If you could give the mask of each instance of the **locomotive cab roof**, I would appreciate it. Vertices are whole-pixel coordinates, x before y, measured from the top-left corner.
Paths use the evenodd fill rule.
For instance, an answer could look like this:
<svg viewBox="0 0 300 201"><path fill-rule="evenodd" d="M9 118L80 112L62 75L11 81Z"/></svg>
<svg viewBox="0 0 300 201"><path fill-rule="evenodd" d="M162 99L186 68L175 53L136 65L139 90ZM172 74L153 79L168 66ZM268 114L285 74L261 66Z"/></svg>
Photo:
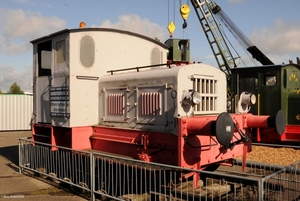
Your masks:
<svg viewBox="0 0 300 201"><path fill-rule="evenodd" d="M231 74L234 74L246 72L261 72L273 70L278 70L285 67L293 66L299 69L300 69L300 66L296 64L279 64L277 65L268 65L258 66L254 66L246 67L248 66L243 67L239 67L231 69Z"/></svg>
<svg viewBox="0 0 300 201"><path fill-rule="evenodd" d="M87 32L112 32L134 36L145 40L148 40L164 48L168 48L168 46L166 44L162 43L159 41L143 35L136 33L124 30L109 28L76 28L72 29L65 29L52 33L48 35L37 38L29 42L34 43L58 36L62 34L68 33Z"/></svg>

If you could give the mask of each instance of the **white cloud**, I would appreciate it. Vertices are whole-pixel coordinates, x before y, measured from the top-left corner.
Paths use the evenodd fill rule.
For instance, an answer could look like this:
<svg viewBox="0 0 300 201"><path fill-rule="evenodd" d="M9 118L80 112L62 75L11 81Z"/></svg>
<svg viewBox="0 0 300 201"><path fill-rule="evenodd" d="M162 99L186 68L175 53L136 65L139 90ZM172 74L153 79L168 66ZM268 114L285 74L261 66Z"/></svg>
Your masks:
<svg viewBox="0 0 300 201"><path fill-rule="evenodd" d="M262 47L267 53L277 53L275 54L289 53L300 52L300 23L284 22L280 19L277 19L274 26L272 27L268 27L261 30L256 30L252 33L250 37L254 44L263 44Z"/></svg>
<svg viewBox="0 0 300 201"><path fill-rule="evenodd" d="M0 54L5 55L9 58L13 58L12 55L18 55L14 57L14 58L18 58L17 56L23 56L27 54L32 51L32 46L30 43L30 41L37 38L62 29L66 27L66 22L56 17L47 17L38 12L26 12L20 9L12 10L4 9L0 7ZM12 66L17 61L9 60L4 60L0 65L0 88L2 92L7 92L7 91L12 83L17 82L20 86L23 91L32 91L31 82L32 84L32 70L31 63L24 63L20 71L20 65L17 70L16 66ZM32 1L24 0L18 0L15 2L24 3L29 3Z"/></svg>
<svg viewBox="0 0 300 201"><path fill-rule="evenodd" d="M1 74L0 79L0 90L5 93L6 92L8 91L11 85L15 82L19 85L24 92L32 92L32 85L31 87L32 79L32 68L33 67L29 66L24 67L22 71L17 70L12 66L0 66L0 70Z"/></svg>
<svg viewBox="0 0 300 201"><path fill-rule="evenodd" d="M287 63L289 59L294 60L296 56L300 56L300 25L299 21L297 22L285 22L280 19L276 19L275 23L273 27L267 27L260 30L256 30L250 35L250 39L254 44L258 44L258 48L264 53L270 55L269 58L273 61L271 58L275 58L275 63L279 63L283 62Z"/></svg>
<svg viewBox="0 0 300 201"><path fill-rule="evenodd" d="M26 12L20 9L14 10L6 10L0 7L0 36L0 53L9 54L16 54L25 52L31 49L31 44L28 42L31 40L61 29L65 28L66 22L56 17L44 17L41 13L37 12Z"/></svg>
<svg viewBox="0 0 300 201"><path fill-rule="evenodd" d="M31 45L29 41L34 39L65 28L66 22L56 17L46 17L37 12L25 12L22 10L5 10L0 8L0 31L0 53L11 54L24 53L31 49ZM158 24L150 22L147 18L142 19L136 15L128 15L126 16L120 16L118 22L113 23L109 20L105 20L101 25L101 27L120 29L130 31L148 36L152 38L156 37L162 41L168 38L168 32ZM16 70L13 66L9 65L1 66L0 67L1 76L0 77L0 88L3 92L7 91L13 82L17 82L23 91L32 91L31 82L32 84L32 67L26 67L21 71Z"/></svg>
<svg viewBox="0 0 300 201"><path fill-rule="evenodd" d="M157 38L163 41L168 38L168 33L165 28L155 23L151 22L146 18L141 18L137 15L134 14L130 15L126 15L120 16L118 21L115 23L113 23L109 20L104 20L100 26L100 27L113 28L130 31L133 32L148 36L149 37L153 38Z"/></svg>

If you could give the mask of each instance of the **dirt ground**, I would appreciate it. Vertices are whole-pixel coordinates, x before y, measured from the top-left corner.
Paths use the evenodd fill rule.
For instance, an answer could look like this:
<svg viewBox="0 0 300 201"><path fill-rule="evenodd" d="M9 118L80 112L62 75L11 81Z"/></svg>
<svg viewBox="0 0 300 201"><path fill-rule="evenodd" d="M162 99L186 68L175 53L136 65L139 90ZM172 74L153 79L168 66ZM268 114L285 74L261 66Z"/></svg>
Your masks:
<svg viewBox="0 0 300 201"><path fill-rule="evenodd" d="M279 165L286 166L290 165L298 161L300 161L300 147L297 149L281 147L273 147L259 146L253 145L252 148L252 152L247 156L247 160L250 161Z"/></svg>

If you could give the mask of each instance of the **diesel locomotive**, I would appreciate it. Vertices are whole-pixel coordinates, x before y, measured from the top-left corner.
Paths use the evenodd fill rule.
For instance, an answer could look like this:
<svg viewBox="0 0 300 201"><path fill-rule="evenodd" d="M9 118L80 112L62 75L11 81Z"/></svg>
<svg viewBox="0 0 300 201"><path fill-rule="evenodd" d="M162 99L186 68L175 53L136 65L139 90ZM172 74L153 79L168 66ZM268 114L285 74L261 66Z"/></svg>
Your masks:
<svg viewBox="0 0 300 201"><path fill-rule="evenodd" d="M256 115L267 115L265 114L275 115L278 110L284 111L287 124L285 130L281 135L277 135L271 132L267 129L253 129L253 141L267 143L299 143L300 139L300 92L299 94L300 84L299 80L300 72L300 66L297 64L283 64L279 65L271 65L252 67L235 68L231 70L231 81L232 103L231 112L238 112L237 103L241 93L246 91L247 92L253 94L257 97L257 104L247 107L249 112Z"/></svg>
<svg viewBox="0 0 300 201"><path fill-rule="evenodd" d="M79 150L90 150L104 152L147 161L174 165L187 168L204 169L212 165L230 164L235 157L243 156L245 161L247 153L251 151L252 129L267 129L275 133L283 134L286 125L284 112L280 111L268 114L268 110L264 111L264 115L254 115L250 113L240 113L236 114L227 112L227 79L225 74L217 68L206 64L189 62L189 40L183 39L169 39L164 43L142 35L122 30L103 28L84 28L67 29L30 41L33 45L33 79L34 107L32 123L32 138L34 142L43 142L53 145L53 151L57 150L54 146L61 146ZM249 105L253 94L247 93L244 98L243 104Z"/></svg>

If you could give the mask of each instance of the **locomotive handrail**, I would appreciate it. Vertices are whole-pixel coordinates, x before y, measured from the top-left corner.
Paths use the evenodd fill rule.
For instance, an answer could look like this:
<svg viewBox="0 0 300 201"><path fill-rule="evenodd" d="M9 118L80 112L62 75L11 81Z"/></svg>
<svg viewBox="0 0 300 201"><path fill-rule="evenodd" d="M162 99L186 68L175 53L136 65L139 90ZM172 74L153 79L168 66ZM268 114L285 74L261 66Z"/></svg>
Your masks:
<svg viewBox="0 0 300 201"><path fill-rule="evenodd" d="M111 73L112 76L114 72L117 72L131 70L137 70L138 73L139 71L139 69L147 68L152 67L158 67L166 65L169 67L167 68L171 68L170 64L171 66L171 64L175 64L175 62L166 62L168 63L158 64L153 65L139 66L135 67L127 68L122 69L114 70L107 71L107 73Z"/></svg>

